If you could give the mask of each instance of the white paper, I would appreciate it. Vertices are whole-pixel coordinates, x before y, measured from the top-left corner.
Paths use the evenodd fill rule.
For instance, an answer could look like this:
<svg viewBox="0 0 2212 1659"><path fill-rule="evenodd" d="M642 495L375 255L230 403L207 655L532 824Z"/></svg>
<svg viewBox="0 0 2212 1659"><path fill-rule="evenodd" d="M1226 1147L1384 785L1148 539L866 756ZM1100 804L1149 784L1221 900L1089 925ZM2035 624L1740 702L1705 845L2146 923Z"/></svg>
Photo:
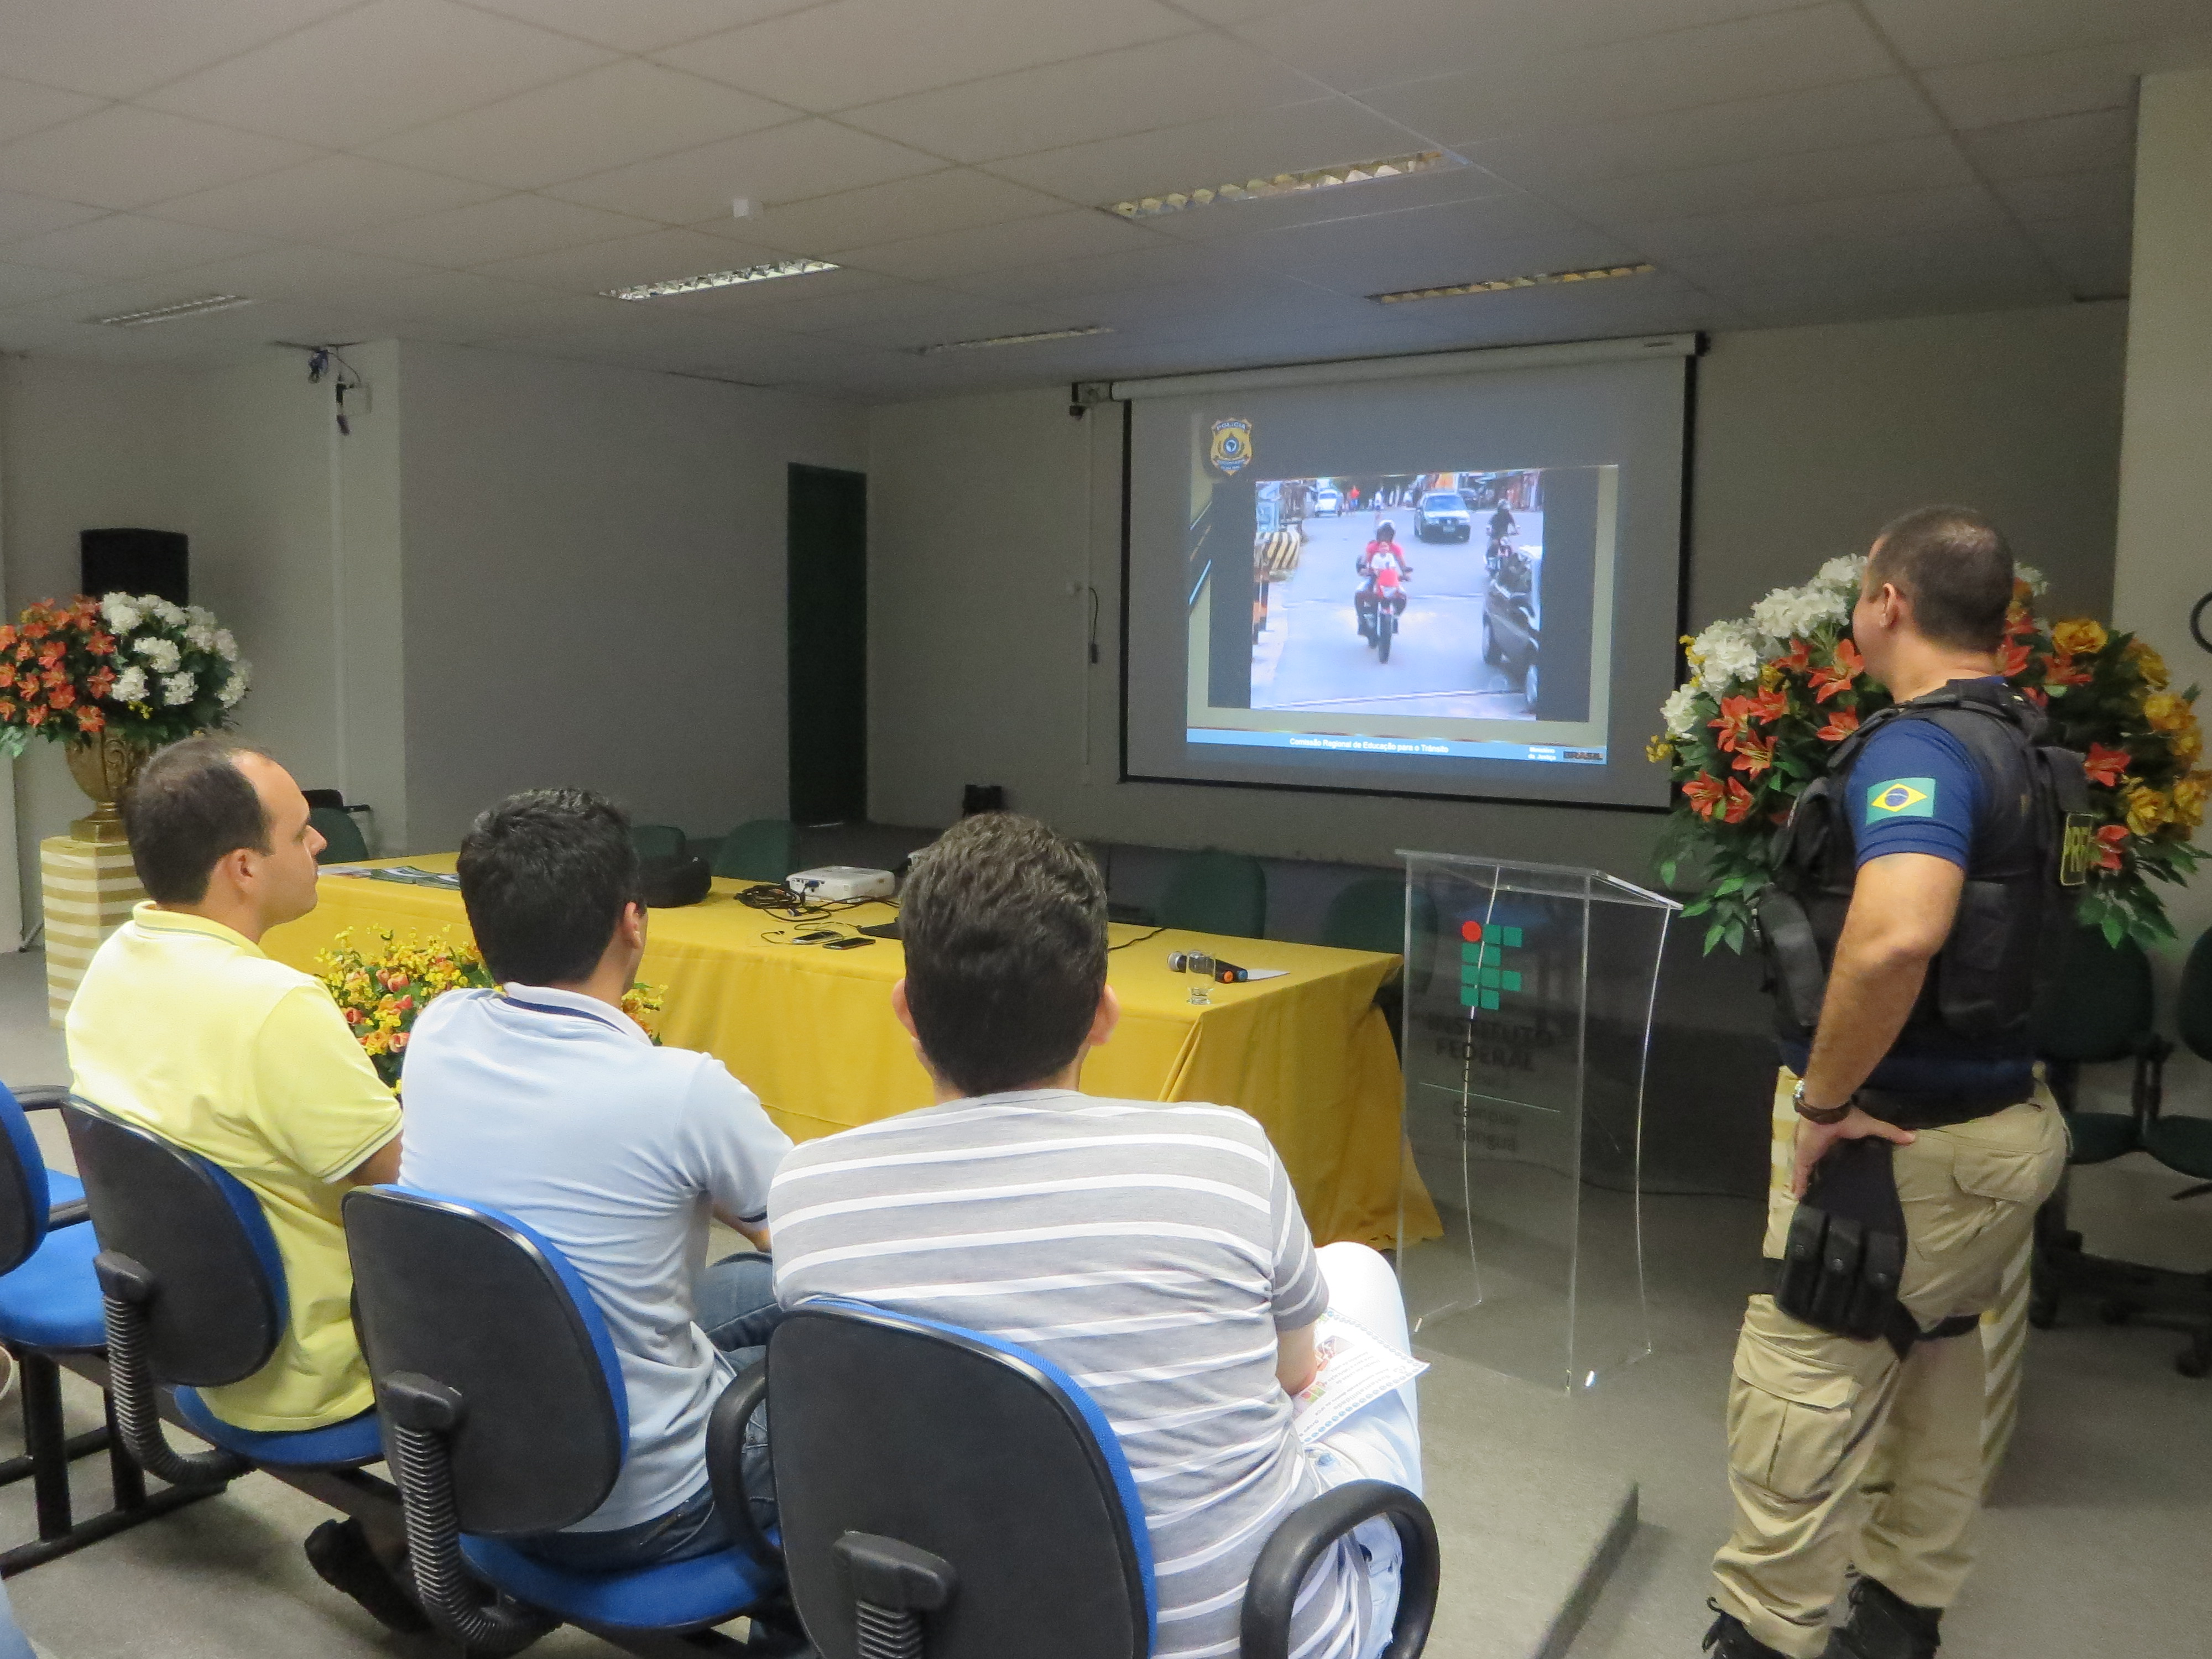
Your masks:
<svg viewBox="0 0 2212 1659"><path fill-rule="evenodd" d="M1246 979L1248 982L1286 976L1291 970L1282 969L1253 969L1246 970Z"/></svg>
<svg viewBox="0 0 2212 1659"><path fill-rule="evenodd" d="M1316 1329L1316 1358L1321 1369L1307 1389L1293 1397L1293 1424L1302 1444L1313 1444L1361 1408L1426 1371L1428 1365L1400 1353L1356 1322L1332 1310L1324 1313Z"/></svg>

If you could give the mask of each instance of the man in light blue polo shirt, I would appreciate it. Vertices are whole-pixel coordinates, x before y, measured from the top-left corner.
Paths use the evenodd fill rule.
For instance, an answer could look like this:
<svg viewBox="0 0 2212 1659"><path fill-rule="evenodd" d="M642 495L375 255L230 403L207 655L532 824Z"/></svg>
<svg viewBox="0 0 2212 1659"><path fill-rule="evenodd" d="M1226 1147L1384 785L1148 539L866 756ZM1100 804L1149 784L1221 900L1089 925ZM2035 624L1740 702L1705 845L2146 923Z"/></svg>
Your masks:
<svg viewBox="0 0 2212 1659"><path fill-rule="evenodd" d="M628 1393L631 1438L621 1474L605 1503L572 1528L517 1544L552 1565L605 1571L709 1553L730 1542L709 1487L704 1443L712 1406L737 1370L757 1358L777 1317L769 1256L745 1252L703 1266L709 1212L765 1248L768 1185L791 1145L751 1093L709 1054L655 1046L619 1008L642 959L647 922L627 819L614 805L590 793L562 790L517 794L478 817L459 857L461 890L478 947L501 989L447 993L423 1012L413 1032L402 1078L408 1125L399 1179L406 1185L505 1211L550 1239L579 1270L608 1322ZM765 1447L748 1444L748 1475L765 1473Z"/></svg>

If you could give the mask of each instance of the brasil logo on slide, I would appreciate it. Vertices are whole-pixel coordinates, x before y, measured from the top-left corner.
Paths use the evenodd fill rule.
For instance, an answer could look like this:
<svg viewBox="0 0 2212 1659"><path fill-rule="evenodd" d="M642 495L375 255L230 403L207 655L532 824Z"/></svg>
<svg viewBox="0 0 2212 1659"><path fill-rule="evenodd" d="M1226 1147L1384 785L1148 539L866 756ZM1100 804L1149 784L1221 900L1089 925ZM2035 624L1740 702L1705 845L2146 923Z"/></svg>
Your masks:
<svg viewBox="0 0 2212 1659"><path fill-rule="evenodd" d="M1517 953L1523 945L1522 928L1470 918L1461 924L1462 947L1461 1001L1467 1009L1499 1010L1502 994L1522 991L1522 975L1517 969L1505 967L1509 951Z"/></svg>
<svg viewBox="0 0 2212 1659"><path fill-rule="evenodd" d="M1235 418L1218 421L1212 424L1209 457L1210 465L1224 475L1232 475L1249 463L1253 451L1252 424L1248 419Z"/></svg>

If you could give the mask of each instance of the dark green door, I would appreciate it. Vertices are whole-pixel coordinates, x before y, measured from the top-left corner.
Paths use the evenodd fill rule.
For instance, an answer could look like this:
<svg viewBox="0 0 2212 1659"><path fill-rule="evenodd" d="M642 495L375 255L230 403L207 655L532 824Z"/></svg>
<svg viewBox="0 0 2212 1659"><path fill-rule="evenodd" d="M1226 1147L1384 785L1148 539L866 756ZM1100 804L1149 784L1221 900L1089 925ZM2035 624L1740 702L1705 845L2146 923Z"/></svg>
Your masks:
<svg viewBox="0 0 2212 1659"><path fill-rule="evenodd" d="M801 825L859 821L866 817L866 509L865 474L793 464L788 469L787 571L787 674L790 817Z"/></svg>

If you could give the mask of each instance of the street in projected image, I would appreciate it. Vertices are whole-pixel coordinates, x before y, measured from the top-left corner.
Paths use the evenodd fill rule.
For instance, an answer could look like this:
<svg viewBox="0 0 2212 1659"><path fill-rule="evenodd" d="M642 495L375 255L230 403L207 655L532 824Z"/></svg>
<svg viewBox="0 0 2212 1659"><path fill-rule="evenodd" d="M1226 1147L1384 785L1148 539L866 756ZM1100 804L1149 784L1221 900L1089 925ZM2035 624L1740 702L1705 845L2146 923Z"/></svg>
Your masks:
<svg viewBox="0 0 2212 1659"><path fill-rule="evenodd" d="M1543 523L1541 471L1442 472L1265 481L1259 487L1251 707L1261 708L1465 719L1534 719L1540 672Z"/></svg>

